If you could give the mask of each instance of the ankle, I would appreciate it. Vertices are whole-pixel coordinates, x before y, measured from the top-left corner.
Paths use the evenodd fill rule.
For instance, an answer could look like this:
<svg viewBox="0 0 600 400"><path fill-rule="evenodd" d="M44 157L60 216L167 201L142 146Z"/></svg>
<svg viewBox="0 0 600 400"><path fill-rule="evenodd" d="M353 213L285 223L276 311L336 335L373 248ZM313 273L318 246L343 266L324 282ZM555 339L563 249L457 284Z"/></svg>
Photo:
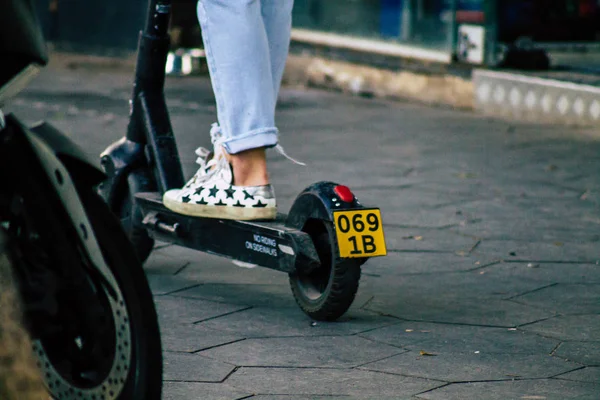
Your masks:
<svg viewBox="0 0 600 400"><path fill-rule="evenodd" d="M269 178L267 170L266 153L265 148L256 148L233 155L228 155L228 160L232 166L234 182L232 183L237 186L258 186L267 185L269 182Z"/></svg>

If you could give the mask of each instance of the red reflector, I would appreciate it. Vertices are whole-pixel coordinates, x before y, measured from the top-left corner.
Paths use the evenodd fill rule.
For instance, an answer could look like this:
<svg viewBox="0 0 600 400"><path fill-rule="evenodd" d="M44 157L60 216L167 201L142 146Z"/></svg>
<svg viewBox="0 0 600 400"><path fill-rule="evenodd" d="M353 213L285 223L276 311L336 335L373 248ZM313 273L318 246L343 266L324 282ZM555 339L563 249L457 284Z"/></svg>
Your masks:
<svg viewBox="0 0 600 400"><path fill-rule="evenodd" d="M334 192L339 196L342 201L347 202L352 202L354 198L354 196L350 189L347 186L339 185L334 188Z"/></svg>

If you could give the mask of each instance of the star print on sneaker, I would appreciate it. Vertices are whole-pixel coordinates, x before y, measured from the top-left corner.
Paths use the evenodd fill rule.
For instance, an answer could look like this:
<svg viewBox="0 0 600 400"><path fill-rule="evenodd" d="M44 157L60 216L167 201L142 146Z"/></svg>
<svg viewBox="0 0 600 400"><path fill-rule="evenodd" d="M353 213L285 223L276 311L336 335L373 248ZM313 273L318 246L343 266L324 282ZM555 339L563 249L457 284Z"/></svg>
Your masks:
<svg viewBox="0 0 600 400"><path fill-rule="evenodd" d="M230 165L224 157L216 161L213 169L196 174L182 189L175 189L166 192L163 197L163 204L169 209L178 213L191 216L240 220L275 219L277 212L275 194L271 185L245 187L232 185L233 177Z"/></svg>

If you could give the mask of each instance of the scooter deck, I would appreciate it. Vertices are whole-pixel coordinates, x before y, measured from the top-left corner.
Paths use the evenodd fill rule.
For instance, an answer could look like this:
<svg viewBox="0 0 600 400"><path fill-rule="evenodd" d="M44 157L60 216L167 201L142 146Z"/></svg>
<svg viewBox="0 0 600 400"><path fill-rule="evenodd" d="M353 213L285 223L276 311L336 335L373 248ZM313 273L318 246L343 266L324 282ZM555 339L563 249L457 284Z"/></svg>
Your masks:
<svg viewBox="0 0 600 400"><path fill-rule="evenodd" d="M242 221L195 217L178 214L166 208L162 202L162 197L159 192L136 193L136 200L143 213L143 224L151 236L156 239L243 262L257 265L293 274L298 269L307 272L320 265L319 257L310 236L306 233L285 225L287 216L279 213L275 221Z"/></svg>

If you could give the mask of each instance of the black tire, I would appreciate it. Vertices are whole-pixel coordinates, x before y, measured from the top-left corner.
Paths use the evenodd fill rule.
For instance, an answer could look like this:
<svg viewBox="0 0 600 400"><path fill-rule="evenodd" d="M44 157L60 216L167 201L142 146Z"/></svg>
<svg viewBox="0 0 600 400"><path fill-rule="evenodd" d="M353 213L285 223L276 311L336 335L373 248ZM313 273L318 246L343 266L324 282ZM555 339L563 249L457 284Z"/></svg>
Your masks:
<svg viewBox="0 0 600 400"><path fill-rule="evenodd" d="M137 346L132 346L134 352L132 358L133 366L129 368L129 380L118 400L160 400L162 396L162 375L163 369L162 352L160 332L157 315L151 291L143 268L119 222L113 215L103 200L91 190L84 190L80 195L106 261L118 282L123 293L131 321L132 341L137 338ZM154 241L147 237L147 232L143 230L147 238L153 243L147 251L150 255Z"/></svg>
<svg viewBox="0 0 600 400"><path fill-rule="evenodd" d="M329 221L309 220L303 228L311 237L320 258L321 266L308 274L298 273L290 274L289 278L292 292L297 303L306 314L315 320L322 321L332 321L337 319L345 313L352 304L358 289L361 272L361 260L340 258L334 229Z"/></svg>
<svg viewBox="0 0 600 400"><path fill-rule="evenodd" d="M132 244L138 259L143 263L147 260L151 253L155 243L154 239L149 236L147 230L140 225L142 218L141 210L139 208L136 204L130 189L128 187L126 193L119 209L121 224L127 236Z"/></svg>
<svg viewBox="0 0 600 400"><path fill-rule="evenodd" d="M48 389L52 396L64 400L79 399L160 400L162 390L162 353L159 326L152 296L143 268L118 220L105 203L91 188L78 188L78 193L103 256L116 285L107 283L86 257L76 232L82 226L74 226L63 208L43 194L49 189L47 184L29 181L27 191L21 198L24 219L32 221L33 231L40 232L33 245L37 252L28 252L26 247L19 252L17 260L21 266L16 269L17 274L31 268L44 269L56 286L49 285L41 292L48 299L55 300L56 306L49 312L25 295L25 306L36 310L25 314L34 344L33 348ZM64 265L69 265L67 272L72 279L65 283ZM88 337L94 348L83 352ZM85 359L85 355L91 351L95 358ZM69 256L74 263L63 264ZM24 239L13 236L14 243ZM77 352L73 338L82 353ZM21 274L22 287L27 287Z"/></svg>

